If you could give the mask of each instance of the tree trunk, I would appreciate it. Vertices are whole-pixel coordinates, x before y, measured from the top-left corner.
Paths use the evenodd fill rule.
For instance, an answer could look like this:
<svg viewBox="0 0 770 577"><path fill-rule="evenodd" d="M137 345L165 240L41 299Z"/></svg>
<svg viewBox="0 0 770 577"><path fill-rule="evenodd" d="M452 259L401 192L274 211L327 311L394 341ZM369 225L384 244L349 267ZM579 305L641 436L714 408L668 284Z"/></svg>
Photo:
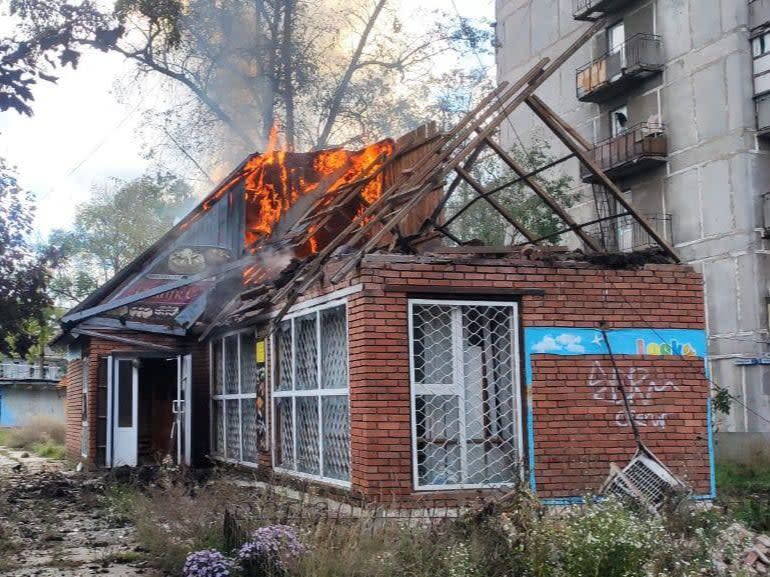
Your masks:
<svg viewBox="0 0 770 577"><path fill-rule="evenodd" d="M283 65L284 99L286 118L285 132L286 138L286 142L288 150L294 150L295 142L295 117L294 102L292 32L293 26L293 10L294 0L284 0L283 43L282 55Z"/></svg>
<svg viewBox="0 0 770 577"><path fill-rule="evenodd" d="M327 118L322 131L315 148L319 149L327 146L332 129L341 110L341 105L344 97L348 89L354 73L357 69L361 59L362 54L368 42L369 37L377 20L387 1L388 0L378 0L372 13L368 20L346 70L332 97Z"/></svg>

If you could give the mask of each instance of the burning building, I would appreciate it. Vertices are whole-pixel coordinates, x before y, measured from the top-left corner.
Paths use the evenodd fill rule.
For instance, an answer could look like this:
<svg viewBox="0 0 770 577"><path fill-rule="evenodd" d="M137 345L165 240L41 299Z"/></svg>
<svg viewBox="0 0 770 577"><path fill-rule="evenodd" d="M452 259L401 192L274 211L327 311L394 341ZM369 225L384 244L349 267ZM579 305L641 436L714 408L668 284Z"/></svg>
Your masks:
<svg viewBox="0 0 770 577"><path fill-rule="evenodd" d="M547 502L564 503L599 489L613 463L626 463L636 451L634 430L674 474L704 499L714 494L709 383L703 372L706 355L701 278L681 264L665 238L640 216L594 162L580 136L533 93L600 25L599 21L555 61L542 60L517 83L498 87L449 132L429 127L355 151L336 149L302 154L272 150L249 157L189 215L120 274L63 317L61 343L69 346L68 403L68 454L95 467L131 466L172 455L178 462L197 466L219 461L273 473L273 479L300 479L361 498L404 506L460 504L489 491L508 490L524 481ZM496 132L514 108L525 104L564 145L568 155L542 166L528 166L497 144ZM548 189L542 176L576 158L604 187L596 206L606 214L582 224ZM612 223L631 218L646 239L646 250L618 255ZM497 222L507 242L491 246L477 232ZM531 216L547 212L553 224L544 230Z"/></svg>

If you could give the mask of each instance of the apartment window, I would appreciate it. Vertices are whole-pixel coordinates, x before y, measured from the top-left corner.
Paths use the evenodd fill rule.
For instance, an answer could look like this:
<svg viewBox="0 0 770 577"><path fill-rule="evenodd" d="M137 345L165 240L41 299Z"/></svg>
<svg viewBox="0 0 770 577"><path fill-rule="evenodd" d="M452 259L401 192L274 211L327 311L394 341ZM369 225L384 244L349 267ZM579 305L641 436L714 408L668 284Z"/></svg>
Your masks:
<svg viewBox="0 0 770 577"><path fill-rule="evenodd" d="M627 215L617 218L616 235L617 249L621 252L630 252L634 250L634 229L633 227L634 221L630 215ZM615 214L621 214L627 211L618 201L615 201ZM627 190L622 193L627 202L631 203L631 191Z"/></svg>
<svg viewBox="0 0 770 577"><path fill-rule="evenodd" d="M615 80L621 76L623 71L626 67L625 41L626 42L624 22L620 21L607 29L607 36L608 52L613 55L618 55L619 61L617 64L619 72L613 76L612 80Z"/></svg>
<svg viewBox="0 0 770 577"><path fill-rule="evenodd" d="M89 434L88 407L88 390L89 386L88 363L84 358L81 362L82 379L81 380L82 385L81 394L81 457L88 457L89 442L88 444Z"/></svg>
<svg viewBox="0 0 770 577"><path fill-rule="evenodd" d="M752 53L754 58L757 58L766 54L770 51L770 31L763 34L752 38Z"/></svg>
<svg viewBox="0 0 770 577"><path fill-rule="evenodd" d="M273 378L273 390L274 464L276 468L298 475L345 485L350 482L350 439L347 323L345 303L337 301L283 320L274 335L275 367Z"/></svg>
<svg viewBox="0 0 770 577"><path fill-rule="evenodd" d="M625 132L628 125L628 110L626 104L615 109L610 112L610 134L613 138L621 135Z"/></svg>
<svg viewBox="0 0 770 577"><path fill-rule="evenodd" d="M413 435L414 482L417 489L479 488L507 485L515 482L520 470L520 411L517 368L517 304L511 303L475 301L411 300L409 304L411 376L411 404Z"/></svg>
<svg viewBox="0 0 770 577"><path fill-rule="evenodd" d="M241 333L227 336L211 344L212 383L211 408L211 434L212 438L211 449L212 455L223 460L256 466L258 458L257 419L257 340L253 333Z"/></svg>

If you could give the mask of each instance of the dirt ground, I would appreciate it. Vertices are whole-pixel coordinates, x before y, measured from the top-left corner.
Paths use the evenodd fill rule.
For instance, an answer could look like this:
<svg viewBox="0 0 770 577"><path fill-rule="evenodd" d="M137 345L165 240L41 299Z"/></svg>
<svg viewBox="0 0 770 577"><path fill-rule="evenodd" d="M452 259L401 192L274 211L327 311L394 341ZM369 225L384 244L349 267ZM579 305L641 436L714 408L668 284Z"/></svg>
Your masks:
<svg viewBox="0 0 770 577"><path fill-rule="evenodd" d="M155 577L159 574L148 566L141 548L137 545L133 528L110 518L101 497L101 480L68 470L61 463L0 447L0 575L17 577L38 576L72 577L98 574L119 577L145 576Z"/></svg>

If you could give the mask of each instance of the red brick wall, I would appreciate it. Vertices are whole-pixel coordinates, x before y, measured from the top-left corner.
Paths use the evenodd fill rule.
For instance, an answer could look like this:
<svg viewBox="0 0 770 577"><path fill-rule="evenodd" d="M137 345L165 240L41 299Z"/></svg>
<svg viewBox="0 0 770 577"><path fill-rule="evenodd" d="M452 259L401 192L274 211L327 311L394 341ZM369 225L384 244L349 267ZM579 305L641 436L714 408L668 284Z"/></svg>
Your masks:
<svg viewBox="0 0 770 577"><path fill-rule="evenodd" d="M636 450L633 435L624 412L622 398L617 391L615 373L607 356L568 357L549 355L532 355L532 397L534 414L535 468L539 496L546 498L582 495L597 489L608 476L610 463L625 466ZM629 356L616 356L619 373L623 380L643 442L676 474L686 481L699 494L708 494L710 475L708 460L707 400L709 395L709 383L704 377L704 361L700 358Z"/></svg>
<svg viewBox="0 0 770 577"><path fill-rule="evenodd" d="M691 268L677 265L651 265L639 271L611 271L581 263L548 264L536 262L469 259L466 263L442 263L425 259L376 255L365 258L356 279L363 283L364 290L349 298L351 427L353 489L369 499L415 506L448 506L478 496L479 492L415 492L412 479L407 302L410 295L425 298L425 291L462 300L494 296L520 299L521 326L569 326L595 328L604 320L610 328L642 327L704 329L702 279ZM707 490L708 454L704 438L708 386L702 378L703 360L681 361L671 357L645 360L651 371L658 368L679 382L688 395L697 396L697 401L678 392L667 394L659 401L664 406L688 403L687 411L671 421L664 438L655 437L650 445L666 454L666 443L685 443L691 458L680 460L681 452L674 455L676 470L690 475L699 490ZM573 479L568 487L541 486L543 497L564 492L579 497L589 485L596 489L608 471L606 459L586 479ZM568 400L582 373L572 371L549 382L548 393ZM548 458L557 458L561 453L551 451L555 445L544 436L550 432L543 428L536 432L535 446L542 461L538 472L546 478ZM580 433L580 443L607 443L605 425L595 430L592 425ZM616 438L608 454L624 456L629 445ZM511 291L543 290L543 295L529 294L511 297ZM565 369L573 367L580 358L559 358ZM548 410L536 405L535 421ZM562 433L558 443L570 441ZM541 377L535 373L536 388Z"/></svg>

